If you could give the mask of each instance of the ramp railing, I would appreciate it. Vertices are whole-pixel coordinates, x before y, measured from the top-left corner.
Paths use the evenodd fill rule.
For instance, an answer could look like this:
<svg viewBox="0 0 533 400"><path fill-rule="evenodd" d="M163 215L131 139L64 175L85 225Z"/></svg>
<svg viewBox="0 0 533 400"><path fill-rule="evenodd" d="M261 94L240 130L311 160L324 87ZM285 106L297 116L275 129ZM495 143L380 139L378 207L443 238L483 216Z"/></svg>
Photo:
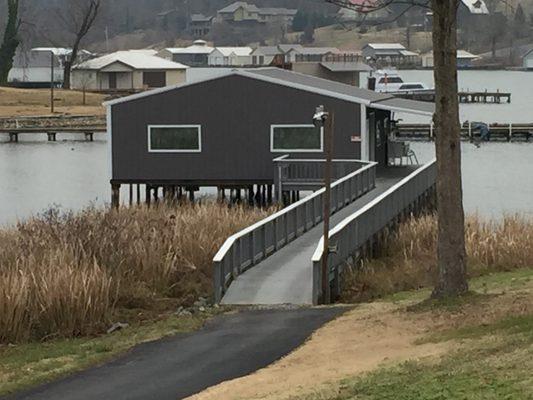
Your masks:
<svg viewBox="0 0 533 400"><path fill-rule="evenodd" d="M429 163L418 169L356 212L342 221L330 230L330 247L333 252L329 254L328 259L329 283L332 290L323 296L321 283L322 279L321 269L323 256L323 236L321 239L312 258L313 268L313 303L316 304L330 301L339 293L342 268L347 259L361 255L366 246L372 245L378 234L404 214L416 211L425 206L432 200L436 187L436 160Z"/></svg>
<svg viewBox="0 0 533 400"><path fill-rule="evenodd" d="M286 207L276 213L233 235L227 239L213 259L214 269L214 293L216 303L220 302L232 281L245 271L254 266L315 226L322 222L323 214L324 187L301 200ZM331 213L334 213L375 188L376 170L376 163L352 160L360 166L357 170L337 180L332 184L331 197ZM323 160L316 160L317 164Z"/></svg>

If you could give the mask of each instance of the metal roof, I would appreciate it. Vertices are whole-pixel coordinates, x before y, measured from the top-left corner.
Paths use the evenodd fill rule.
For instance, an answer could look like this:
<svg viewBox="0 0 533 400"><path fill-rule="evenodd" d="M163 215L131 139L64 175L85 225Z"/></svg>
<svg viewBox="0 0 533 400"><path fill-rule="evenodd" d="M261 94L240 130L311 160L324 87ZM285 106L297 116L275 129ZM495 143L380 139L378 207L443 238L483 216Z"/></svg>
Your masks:
<svg viewBox="0 0 533 400"><path fill-rule="evenodd" d="M321 65L330 71L335 72L365 72L373 70L370 66L362 62L345 62L341 61L339 62L322 62Z"/></svg>
<svg viewBox="0 0 533 400"><path fill-rule="evenodd" d="M218 13L232 13L242 7L246 9L247 11L252 12L259 12L259 8L253 4L249 4L245 2L241 1L237 1L237 2L231 4L219 10L218 9Z"/></svg>
<svg viewBox="0 0 533 400"><path fill-rule="evenodd" d="M230 56L233 54L237 56L248 56L252 53L253 49L249 47L217 47L213 50L216 51L218 50L223 56Z"/></svg>
<svg viewBox="0 0 533 400"><path fill-rule="evenodd" d="M155 51L151 50L131 50L127 51L119 51L86 61L76 66L75 69L88 70L99 70L117 62L124 64L134 69L176 70L189 68L182 64L170 61L154 55Z"/></svg>
<svg viewBox="0 0 533 400"><path fill-rule="evenodd" d="M376 50L406 50L405 46L399 43L369 43L365 46L367 46Z"/></svg>
<svg viewBox="0 0 533 400"><path fill-rule="evenodd" d="M372 103L371 107L374 108L398 112L412 113L431 116L435 111L435 104L431 102L426 102L400 98L396 97L388 97L390 98L381 101Z"/></svg>
<svg viewBox="0 0 533 400"><path fill-rule="evenodd" d="M431 116L434 112L434 104L425 102L401 99L387 94L380 93L333 81L277 68L259 68L257 69L235 69L225 74L210 77L202 80L157 89L106 102L105 106L111 106L170 91L232 76L240 76L263 81L325 96L360 104L373 108Z"/></svg>

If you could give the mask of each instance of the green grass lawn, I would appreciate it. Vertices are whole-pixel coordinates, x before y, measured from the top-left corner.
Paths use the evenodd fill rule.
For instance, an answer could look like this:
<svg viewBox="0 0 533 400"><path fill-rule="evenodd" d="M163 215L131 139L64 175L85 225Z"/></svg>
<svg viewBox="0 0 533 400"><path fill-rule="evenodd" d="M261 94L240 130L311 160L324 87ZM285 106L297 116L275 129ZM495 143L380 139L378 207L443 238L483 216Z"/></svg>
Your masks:
<svg viewBox="0 0 533 400"><path fill-rule="evenodd" d="M420 361L410 361L399 365L383 367L369 374L344 380L312 394L296 398L301 400L470 400L533 399L533 315L509 315L490 324L466 324L460 328L445 330L428 334L419 343L435 343L453 340L458 344L455 350L439 359L428 359ZM525 269L507 273L491 274L471 281L471 287L475 292L458 301L432 304L428 306L406 309L406 312L461 312L463 305L486 301L496 293L511 293L518 298L533 289L533 270ZM389 297L388 301L422 300L429 295L428 289L414 292L397 294ZM494 296L491 301L499 301Z"/></svg>
<svg viewBox="0 0 533 400"><path fill-rule="evenodd" d="M206 320L215 315L219 311L214 310L209 312L182 317L168 316L158 321L132 325L125 329L111 334L90 338L68 339L59 339L41 343L37 342L10 346L0 346L0 395L7 394L34 386L57 378L107 361L127 351L137 344L155 340L166 336L193 331L202 327Z"/></svg>

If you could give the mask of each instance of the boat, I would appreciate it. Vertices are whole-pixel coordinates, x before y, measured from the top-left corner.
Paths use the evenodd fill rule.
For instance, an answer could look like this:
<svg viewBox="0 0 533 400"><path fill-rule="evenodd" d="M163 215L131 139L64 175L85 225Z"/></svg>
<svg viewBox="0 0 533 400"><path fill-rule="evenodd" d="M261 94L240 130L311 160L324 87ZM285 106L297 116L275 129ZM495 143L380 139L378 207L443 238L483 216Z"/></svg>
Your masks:
<svg viewBox="0 0 533 400"><path fill-rule="evenodd" d="M376 92L387 93L410 93L415 92L419 93L428 92L433 92L434 90L430 88L422 82L404 82L396 70L377 70L369 77L375 79L375 84L374 89ZM371 88L370 84L368 88Z"/></svg>

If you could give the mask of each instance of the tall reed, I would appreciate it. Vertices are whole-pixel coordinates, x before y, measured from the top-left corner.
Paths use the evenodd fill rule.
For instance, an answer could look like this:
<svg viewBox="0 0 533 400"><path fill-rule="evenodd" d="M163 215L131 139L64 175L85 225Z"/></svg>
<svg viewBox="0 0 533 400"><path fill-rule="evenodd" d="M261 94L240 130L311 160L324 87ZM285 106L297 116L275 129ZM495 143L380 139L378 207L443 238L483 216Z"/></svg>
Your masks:
<svg viewBox="0 0 533 400"><path fill-rule="evenodd" d="M58 336L70 337L98 333L106 327L116 307L127 308L145 307L157 298L171 297L188 306L200 296L210 296L212 289L212 257L228 236L266 216L269 211L222 205L208 202L203 204L174 206L165 205L149 208L143 207L122 209L118 212L94 208L89 208L77 213L61 213L54 209L9 228L0 230L0 343L12 342Z"/></svg>
<svg viewBox="0 0 533 400"><path fill-rule="evenodd" d="M437 243L437 220L435 215L426 215L418 218L413 218L400 225L398 230L387 235L378 256L371 260L365 260L346 274L342 297L343 301L352 302L366 301L397 292L435 285L437 273L436 247ZM477 215L467 217L465 234L469 276L474 277L493 272L504 271L533 266L533 218L517 215L508 215L500 220L486 220Z"/></svg>

